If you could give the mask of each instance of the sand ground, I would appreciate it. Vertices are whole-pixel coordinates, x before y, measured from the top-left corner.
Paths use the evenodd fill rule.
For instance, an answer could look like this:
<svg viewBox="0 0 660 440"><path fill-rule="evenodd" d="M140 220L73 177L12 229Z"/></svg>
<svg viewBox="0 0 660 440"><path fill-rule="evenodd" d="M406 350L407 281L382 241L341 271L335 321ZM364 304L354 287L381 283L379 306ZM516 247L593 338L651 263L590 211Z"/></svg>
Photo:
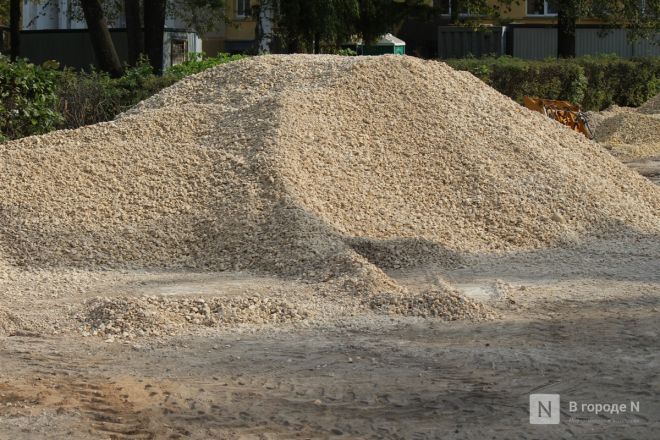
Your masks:
<svg viewBox="0 0 660 440"><path fill-rule="evenodd" d="M410 439L657 438L660 426L660 241L657 237L630 237L622 241L592 240L568 250L551 250L498 256L475 256L459 269L427 267L390 273L411 290L427 288L440 273L468 295L492 305L502 316L492 321L470 322L382 316L315 293L315 287L239 273L112 272L63 274L53 271L5 282L0 299L6 309L43 327L0 337L0 439L282 439L299 438ZM220 328L191 328L175 336L104 342L101 338L80 336L75 317L87 297L95 295L229 295L272 290L274 286L293 302L310 301L323 313L308 322L275 326L244 325ZM528 401L530 393L560 393L562 422L557 425L529 425ZM570 413L569 401L590 404L639 402L640 412L613 414Z"/></svg>

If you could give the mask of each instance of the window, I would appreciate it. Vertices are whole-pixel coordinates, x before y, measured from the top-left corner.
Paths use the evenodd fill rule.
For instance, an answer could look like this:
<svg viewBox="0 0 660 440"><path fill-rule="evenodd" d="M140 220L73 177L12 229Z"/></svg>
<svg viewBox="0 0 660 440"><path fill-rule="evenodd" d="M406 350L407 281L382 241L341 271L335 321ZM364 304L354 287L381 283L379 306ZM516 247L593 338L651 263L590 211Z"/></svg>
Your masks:
<svg viewBox="0 0 660 440"><path fill-rule="evenodd" d="M235 14L237 18L243 18L251 16L251 1L249 0L236 0L236 7Z"/></svg>
<svg viewBox="0 0 660 440"><path fill-rule="evenodd" d="M187 40L181 39L172 39L171 42L170 53L172 66L183 63L187 60L188 46Z"/></svg>
<svg viewBox="0 0 660 440"><path fill-rule="evenodd" d="M435 0L434 4L441 15L451 15L452 3L454 3L450 0ZM460 6L461 8L458 14L462 16L470 15L466 4L463 2Z"/></svg>
<svg viewBox="0 0 660 440"><path fill-rule="evenodd" d="M552 1L546 0L527 0L527 15L556 15L557 11L556 7Z"/></svg>

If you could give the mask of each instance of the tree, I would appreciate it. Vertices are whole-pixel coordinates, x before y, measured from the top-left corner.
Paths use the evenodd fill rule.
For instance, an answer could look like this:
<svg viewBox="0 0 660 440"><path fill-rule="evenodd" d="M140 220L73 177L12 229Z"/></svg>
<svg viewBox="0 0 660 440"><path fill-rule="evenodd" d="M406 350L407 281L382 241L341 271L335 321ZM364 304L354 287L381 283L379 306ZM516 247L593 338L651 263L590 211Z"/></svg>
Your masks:
<svg viewBox="0 0 660 440"><path fill-rule="evenodd" d="M319 53L322 40L323 41L335 44L339 39L344 38L353 33L358 12L356 0L291 0L280 3L279 25L283 32L289 52L297 52L303 50Z"/></svg>
<svg viewBox="0 0 660 440"><path fill-rule="evenodd" d="M560 58L568 58L575 57L576 53L576 27L577 21L581 14L585 12L581 6L585 2L572 0L553 0L557 13L557 56Z"/></svg>
<svg viewBox="0 0 660 440"><path fill-rule="evenodd" d="M11 61L15 61L20 55L20 30L22 18L22 0L10 0L10 45L11 43L10 52Z"/></svg>
<svg viewBox="0 0 660 440"><path fill-rule="evenodd" d="M628 30L628 35L631 40L649 37L660 32L660 0L546 0L550 8L557 12L557 56L561 58L567 58L576 56L576 34L577 22L580 18L589 17L600 19L606 28L623 28ZM449 0L455 5L462 5L463 10L469 10L472 17L461 21L466 24L474 24L484 16L499 20L510 11L512 4L517 0L497 0L493 3L483 0ZM543 0L537 0L541 9L543 5Z"/></svg>
<svg viewBox="0 0 660 440"><path fill-rule="evenodd" d="M606 26L623 28L628 29L628 36L631 41L640 38L649 37L660 31L660 0L548 0L557 12L557 57L562 58L576 57L576 33L577 21L582 17L592 17L600 19Z"/></svg>
<svg viewBox="0 0 660 440"><path fill-rule="evenodd" d="M272 51L275 38L275 26L277 3L278 0L261 0L256 13L257 23L255 32L256 36L258 54L264 54L269 53Z"/></svg>
<svg viewBox="0 0 660 440"><path fill-rule="evenodd" d="M356 31L367 44L376 41L383 34L391 30L397 24L401 22L407 17L417 12L426 3L422 0L358 0L359 5L358 14L359 14Z"/></svg>
<svg viewBox="0 0 660 440"><path fill-rule="evenodd" d="M632 41L642 38L648 38L656 36L660 31L660 0L591 0L591 15L604 21L613 27L621 28L627 30L629 39Z"/></svg>
<svg viewBox="0 0 660 440"><path fill-rule="evenodd" d="M123 73L122 66L114 46L107 24L103 9L100 0L81 0L81 4L85 19L97 62L100 68L114 77L120 77Z"/></svg>
<svg viewBox="0 0 660 440"><path fill-rule="evenodd" d="M144 41L142 37L142 28L140 6L140 0L124 0L124 14L126 23L128 64L135 67L139 59L140 55L144 53Z"/></svg>
<svg viewBox="0 0 660 440"><path fill-rule="evenodd" d="M144 43L145 51L149 59L151 66L156 74L161 74L163 70L163 54L164 34L166 11L166 0L144 0Z"/></svg>
<svg viewBox="0 0 660 440"><path fill-rule="evenodd" d="M197 34L202 35L210 31L218 30L220 26L226 22L226 0L167 0L167 16L176 18L181 21L183 25L189 28L194 29ZM278 0L269 0L272 2ZM263 1L268 3L268 0Z"/></svg>
<svg viewBox="0 0 660 440"><path fill-rule="evenodd" d="M224 10L225 4L224 0L143 0L144 38L144 44L145 52L155 73L161 74L163 70L163 51L165 20L167 15L174 16L178 18L201 35L217 27L225 18Z"/></svg>
<svg viewBox="0 0 660 440"><path fill-rule="evenodd" d="M422 5L423 0L289 0L280 2L280 14L278 24L285 38L289 52L297 52L301 50L320 52L322 41L335 46L353 36L361 37L365 42L372 42L385 33L392 30L396 25Z"/></svg>

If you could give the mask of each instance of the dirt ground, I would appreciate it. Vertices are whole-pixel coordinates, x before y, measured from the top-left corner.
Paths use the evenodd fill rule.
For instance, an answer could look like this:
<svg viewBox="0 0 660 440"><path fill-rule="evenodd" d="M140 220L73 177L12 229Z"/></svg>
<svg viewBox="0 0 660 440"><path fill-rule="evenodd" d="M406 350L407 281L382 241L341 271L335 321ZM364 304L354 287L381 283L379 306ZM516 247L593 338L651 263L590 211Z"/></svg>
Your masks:
<svg viewBox="0 0 660 440"><path fill-rule="evenodd" d="M492 321L470 322L384 316L351 305L351 301L325 297L313 286L237 273L79 272L45 271L6 279L0 291L0 303L10 312L33 324L32 330L18 330L0 338L0 439L288 439L292 438L413 439L531 439L536 438L655 439L660 429L660 238L633 235L616 241L593 239L571 249L491 256L476 256L455 269L424 267L390 274L412 290L428 287L439 273L467 294L493 306L501 316ZM99 337L82 337L76 319L86 298L97 295L166 295L199 296L240 295L246 292L282 295L297 304L307 301L323 312L305 322L282 325L248 325L190 328L175 335L106 342ZM561 423L554 426L529 424L529 394L558 392L561 396ZM588 404L639 403L639 412L597 414L569 411L569 401Z"/></svg>
<svg viewBox="0 0 660 440"><path fill-rule="evenodd" d="M652 157L635 161L626 162L626 166L627 165L649 179L657 185L660 185L660 157Z"/></svg>

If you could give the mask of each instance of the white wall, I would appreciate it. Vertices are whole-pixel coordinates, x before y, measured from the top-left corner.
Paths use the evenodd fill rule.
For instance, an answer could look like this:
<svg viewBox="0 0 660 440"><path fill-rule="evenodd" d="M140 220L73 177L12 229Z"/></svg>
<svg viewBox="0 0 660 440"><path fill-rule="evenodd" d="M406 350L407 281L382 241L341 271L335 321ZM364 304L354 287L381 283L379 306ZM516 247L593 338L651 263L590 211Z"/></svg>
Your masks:
<svg viewBox="0 0 660 440"><path fill-rule="evenodd" d="M67 13L70 0L52 0L48 5L44 5L42 0L23 0L23 30L44 30L67 29L86 29L86 23L82 20L71 19ZM180 20L167 17L165 24L166 28L180 29L187 27ZM125 20L122 15L116 19L109 22L108 24L110 28L125 28Z"/></svg>

